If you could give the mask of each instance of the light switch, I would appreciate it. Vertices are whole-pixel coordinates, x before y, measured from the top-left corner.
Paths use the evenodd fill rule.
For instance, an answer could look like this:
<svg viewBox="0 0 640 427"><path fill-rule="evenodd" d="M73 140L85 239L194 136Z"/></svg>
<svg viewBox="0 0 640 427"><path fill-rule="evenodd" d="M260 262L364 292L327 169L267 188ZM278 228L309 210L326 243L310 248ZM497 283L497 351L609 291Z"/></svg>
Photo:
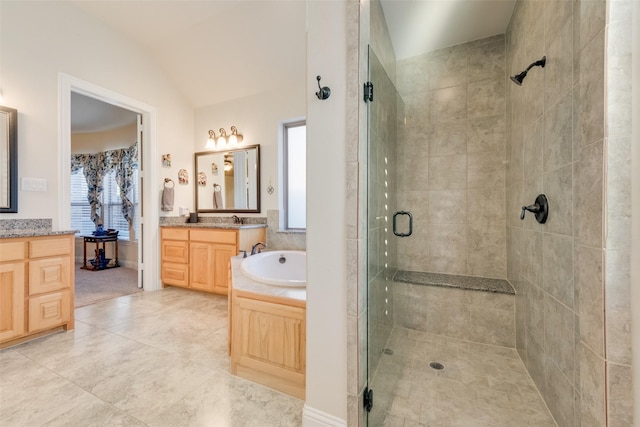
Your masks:
<svg viewBox="0 0 640 427"><path fill-rule="evenodd" d="M47 192L47 179L31 178L21 178L21 190L24 191Z"/></svg>

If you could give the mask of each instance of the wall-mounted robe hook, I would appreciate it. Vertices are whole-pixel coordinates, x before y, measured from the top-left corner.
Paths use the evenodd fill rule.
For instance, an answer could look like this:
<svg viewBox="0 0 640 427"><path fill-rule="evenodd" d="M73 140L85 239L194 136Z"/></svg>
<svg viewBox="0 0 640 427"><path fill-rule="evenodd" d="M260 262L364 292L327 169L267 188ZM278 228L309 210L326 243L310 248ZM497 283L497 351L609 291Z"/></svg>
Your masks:
<svg viewBox="0 0 640 427"><path fill-rule="evenodd" d="M331 91L329 87L321 87L320 83L321 79L321 78L320 74L319 76L318 74L317 79L319 90L319 91L315 93L318 99L323 100L325 100L330 97L331 93Z"/></svg>

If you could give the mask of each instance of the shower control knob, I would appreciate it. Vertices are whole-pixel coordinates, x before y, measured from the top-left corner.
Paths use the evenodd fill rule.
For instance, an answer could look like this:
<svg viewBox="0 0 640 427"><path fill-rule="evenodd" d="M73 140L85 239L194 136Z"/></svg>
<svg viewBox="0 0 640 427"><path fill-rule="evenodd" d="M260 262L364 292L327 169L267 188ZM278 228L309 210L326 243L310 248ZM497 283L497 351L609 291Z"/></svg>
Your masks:
<svg viewBox="0 0 640 427"><path fill-rule="evenodd" d="M520 218L522 220L524 220L526 212L528 211L535 214L535 217L538 222L542 224L546 222L548 215L548 201L544 193L537 196L534 204L527 206L523 206L521 211Z"/></svg>

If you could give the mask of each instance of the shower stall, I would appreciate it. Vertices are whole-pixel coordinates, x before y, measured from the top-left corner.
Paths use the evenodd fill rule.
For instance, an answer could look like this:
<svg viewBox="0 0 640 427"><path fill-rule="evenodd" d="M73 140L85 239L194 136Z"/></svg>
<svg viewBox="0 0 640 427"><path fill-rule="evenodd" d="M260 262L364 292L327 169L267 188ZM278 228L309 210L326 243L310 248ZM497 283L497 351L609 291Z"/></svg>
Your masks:
<svg viewBox="0 0 640 427"><path fill-rule="evenodd" d="M602 201L630 204L619 197L629 188L629 138L610 139L607 147L605 121L620 123L610 110L608 118L602 100L619 112L628 106L618 97L606 97L607 90L630 89L629 79L614 76L630 64L630 48L621 40L628 35L630 20L614 2L576 2L519 0L505 33L396 61L380 3L370 2L368 61L367 77L374 94L367 98L367 342L365 403L367 425L492 425L606 425L606 419L632 424L631 364L629 322L628 237L618 233L629 218L627 207L613 210ZM542 225L531 215L520 218L524 206L532 209L541 194L548 200L548 220ZM605 56L616 59L616 67L606 69ZM625 276L606 276L604 272L623 270ZM607 18L611 32L605 37Z"/></svg>
<svg viewBox="0 0 640 427"><path fill-rule="evenodd" d="M482 420L488 425L511 425L522 416L551 427L554 423L520 361L515 348L515 301L512 287L503 279L506 275L505 160L504 74L504 37L500 36L395 63L395 72L398 90L373 49L369 48L369 79L376 93L368 107L368 378L374 401L369 417L369 426L394 425L408 421L420 424L457 425Z"/></svg>

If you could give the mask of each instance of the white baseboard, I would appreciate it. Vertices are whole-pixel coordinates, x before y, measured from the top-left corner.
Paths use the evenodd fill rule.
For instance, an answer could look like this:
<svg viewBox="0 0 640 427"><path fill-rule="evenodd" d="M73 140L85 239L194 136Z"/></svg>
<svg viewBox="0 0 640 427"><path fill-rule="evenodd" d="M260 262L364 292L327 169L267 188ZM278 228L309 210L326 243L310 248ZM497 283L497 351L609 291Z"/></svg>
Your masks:
<svg viewBox="0 0 640 427"><path fill-rule="evenodd" d="M327 413L311 407L305 404L303 410L303 427L346 427L347 425L346 421L333 415Z"/></svg>

